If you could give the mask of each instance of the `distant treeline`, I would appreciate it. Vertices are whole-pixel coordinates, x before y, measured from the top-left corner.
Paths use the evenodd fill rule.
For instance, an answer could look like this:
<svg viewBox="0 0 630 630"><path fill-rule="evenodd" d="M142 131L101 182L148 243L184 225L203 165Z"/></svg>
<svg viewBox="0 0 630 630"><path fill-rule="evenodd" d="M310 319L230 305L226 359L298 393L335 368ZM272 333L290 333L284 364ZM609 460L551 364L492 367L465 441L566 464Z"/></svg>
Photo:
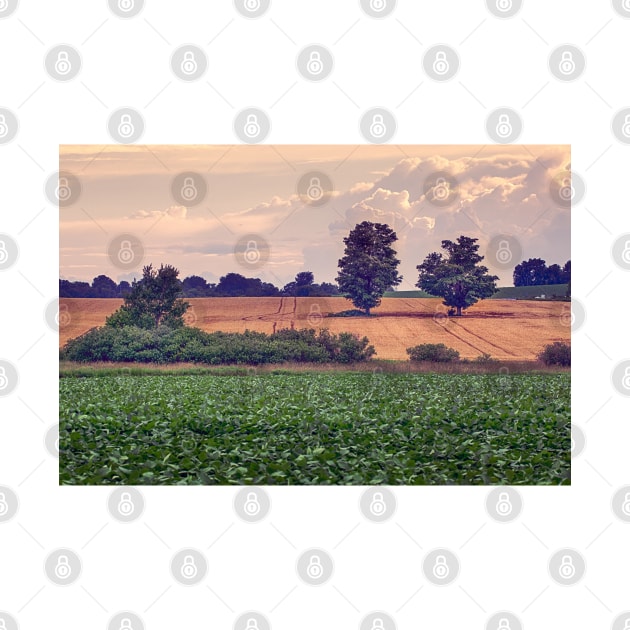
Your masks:
<svg viewBox="0 0 630 630"><path fill-rule="evenodd" d="M544 285L567 284L571 282L571 262L569 259L563 267L557 264L547 265L545 260L538 258L532 258L522 262L515 267L513 275L514 286L535 286Z"/></svg>
<svg viewBox="0 0 630 630"><path fill-rule="evenodd" d="M184 278L181 282L182 296L191 298L200 297L248 297L271 296L303 296L320 297L341 295L336 284L325 282L319 284L315 283L313 273L308 271L298 273L293 281L280 288L270 283L262 281L258 278L248 278L236 273L229 273L219 279L218 283L209 283L202 277L194 275ZM59 296L67 298L125 298L131 290L132 286L127 280L117 283L106 275L99 275L93 279L92 283L59 279Z"/></svg>

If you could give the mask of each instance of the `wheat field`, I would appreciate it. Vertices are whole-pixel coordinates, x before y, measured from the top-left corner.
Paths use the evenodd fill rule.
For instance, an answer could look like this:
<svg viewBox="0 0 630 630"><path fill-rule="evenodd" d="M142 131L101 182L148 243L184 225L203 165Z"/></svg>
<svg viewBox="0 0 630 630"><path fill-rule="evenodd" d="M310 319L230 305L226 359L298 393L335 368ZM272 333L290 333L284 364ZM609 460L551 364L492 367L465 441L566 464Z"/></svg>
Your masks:
<svg viewBox="0 0 630 630"><path fill-rule="evenodd" d="M571 304L564 302L513 300L484 300L472 307L460 318L447 318L440 298L383 298L381 305L372 311L376 317L325 317L329 313L335 313L352 308L351 303L343 298L252 297L248 298L189 298L190 308L186 315L186 324L208 331L242 332L248 329L268 333L284 328L326 328L335 333L346 331L367 336L376 349L378 359L407 360L406 348L422 343L442 343L459 351L462 358L473 358L484 353L505 361L532 360L545 345L557 341L570 341ZM81 299L60 298L60 348L69 339L76 337L93 327L103 325L107 316L114 312L123 302L118 299Z"/></svg>

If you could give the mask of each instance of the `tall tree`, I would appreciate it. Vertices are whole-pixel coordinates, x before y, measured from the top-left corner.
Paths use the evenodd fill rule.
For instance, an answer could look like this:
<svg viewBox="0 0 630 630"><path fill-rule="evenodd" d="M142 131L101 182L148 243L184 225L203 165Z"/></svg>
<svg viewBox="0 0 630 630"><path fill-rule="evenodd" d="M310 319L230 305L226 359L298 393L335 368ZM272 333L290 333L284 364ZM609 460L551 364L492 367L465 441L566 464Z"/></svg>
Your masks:
<svg viewBox="0 0 630 630"><path fill-rule="evenodd" d="M400 284L402 277L396 272L400 262L392 245L397 239L397 235L388 225L365 221L355 226L344 240L345 246L344 256L338 262L339 271L336 278L340 291L348 296L356 307L364 310L368 316L372 308L379 306L383 294L388 287Z"/></svg>
<svg viewBox="0 0 630 630"><path fill-rule="evenodd" d="M151 264L144 267L142 279L133 283L130 293L125 297L124 304L106 320L107 325L116 327L132 325L144 328L156 328L161 325L166 325L172 327L180 327L184 325L183 316L190 305L180 298L182 291L181 283L178 278L179 272L176 268L170 265L161 265L159 270L154 270Z"/></svg>
<svg viewBox="0 0 630 630"><path fill-rule="evenodd" d="M478 252L479 247L476 243L478 239L462 236L458 237L457 241L443 240L441 245L447 254L435 252L428 255L423 263L417 266L419 273L419 279L416 286L432 295L443 297L443 305L455 308L457 317L462 315L462 309L466 309L481 299L490 297L497 291L496 282L499 277L488 274L488 268L479 264L484 258Z"/></svg>

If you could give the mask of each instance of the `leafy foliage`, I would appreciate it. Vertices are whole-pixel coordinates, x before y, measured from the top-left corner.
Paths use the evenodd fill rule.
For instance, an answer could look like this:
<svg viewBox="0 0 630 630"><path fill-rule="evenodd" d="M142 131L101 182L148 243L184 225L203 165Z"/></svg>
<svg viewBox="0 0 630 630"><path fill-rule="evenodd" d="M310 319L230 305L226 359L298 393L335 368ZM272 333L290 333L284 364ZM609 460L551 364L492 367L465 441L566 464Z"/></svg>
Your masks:
<svg viewBox="0 0 630 630"><path fill-rule="evenodd" d="M375 352L367 337L360 338L350 333L331 334L325 328L317 332L311 328L298 330L282 329L270 335L249 331L243 333L205 332L193 327L173 328L165 326L148 330L133 326L106 327L92 329L80 337L70 340L60 352L60 359L81 362L108 361L115 362L166 363L189 362L212 364L257 364L289 362L323 362L350 363L368 360Z"/></svg>
<svg viewBox="0 0 630 630"><path fill-rule="evenodd" d="M531 258L518 264L514 269L513 276L514 286L532 286L562 284L570 283L571 275L571 262L569 259L562 268L557 264L547 265L545 260L538 258Z"/></svg>
<svg viewBox="0 0 630 630"><path fill-rule="evenodd" d="M571 346L563 342L554 342L554 343L546 345L542 352L537 357L546 365L571 366Z"/></svg>
<svg viewBox="0 0 630 630"><path fill-rule="evenodd" d="M310 374L231 376L103 376L96 378L61 378L60 383L60 483L65 484L438 484L469 484L554 485L570 483L570 378L568 374L511 376L481 375L320 373Z"/></svg>
<svg viewBox="0 0 630 630"><path fill-rule="evenodd" d="M179 271L171 265L161 265L159 270L154 270L151 264L143 267L143 278L139 281L134 281L130 291L120 309L107 318L106 325L111 327L118 328L129 326L135 326L148 329L157 328L161 325L177 328L184 326L183 316L191 304L180 299L181 291L181 283L178 279Z"/></svg>
<svg viewBox="0 0 630 630"><path fill-rule="evenodd" d="M442 247L446 252L446 256L440 253L434 252L428 255L422 264L417 266L419 273L419 279L416 286L432 295L444 298L443 304L457 309L456 315L461 315L462 309L466 309L481 299L491 297L497 290L496 283L498 276L488 275L488 268L479 264L484 258L477 253L479 247L476 243L478 239L463 236L459 236L456 242L446 240L442 240Z"/></svg>
<svg viewBox="0 0 630 630"><path fill-rule="evenodd" d="M371 308L378 306L384 293L402 282L402 277L396 272L400 263L392 246L397 239L397 235L388 225L364 221L356 226L344 239L345 247L344 256L338 262L339 271L336 278L340 291L348 296L356 307L365 310L368 316Z"/></svg>
<svg viewBox="0 0 630 630"><path fill-rule="evenodd" d="M411 348L407 348L406 352L409 356L411 361L449 362L456 361L459 359L459 352L454 349L448 347L442 343L436 344L421 344Z"/></svg>

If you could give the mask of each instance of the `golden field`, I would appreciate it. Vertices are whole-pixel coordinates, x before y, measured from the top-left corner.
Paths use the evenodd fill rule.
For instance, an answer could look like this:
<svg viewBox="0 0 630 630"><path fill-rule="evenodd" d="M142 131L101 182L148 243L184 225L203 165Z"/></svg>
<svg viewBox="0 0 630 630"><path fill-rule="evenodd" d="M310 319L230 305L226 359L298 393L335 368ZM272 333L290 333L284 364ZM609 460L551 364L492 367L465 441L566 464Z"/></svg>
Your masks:
<svg viewBox="0 0 630 630"><path fill-rule="evenodd" d="M521 300L485 300L468 309L462 318L447 318L440 298L383 298L381 306L373 310L374 318L350 317L327 318L326 314L352 309L352 304L344 298L251 297L247 298L186 298L191 305L186 317L187 324L208 331L243 332L248 329L268 333L284 328L327 328L334 333L349 332L367 336L377 352L376 358L407 360L406 348L422 343L442 343L459 351L462 358L473 358L483 353L505 361L531 361L546 344L556 341L570 341L570 303ZM123 302L119 299L60 298L60 348L69 339L76 337L93 327L103 325L107 316L114 312Z"/></svg>

